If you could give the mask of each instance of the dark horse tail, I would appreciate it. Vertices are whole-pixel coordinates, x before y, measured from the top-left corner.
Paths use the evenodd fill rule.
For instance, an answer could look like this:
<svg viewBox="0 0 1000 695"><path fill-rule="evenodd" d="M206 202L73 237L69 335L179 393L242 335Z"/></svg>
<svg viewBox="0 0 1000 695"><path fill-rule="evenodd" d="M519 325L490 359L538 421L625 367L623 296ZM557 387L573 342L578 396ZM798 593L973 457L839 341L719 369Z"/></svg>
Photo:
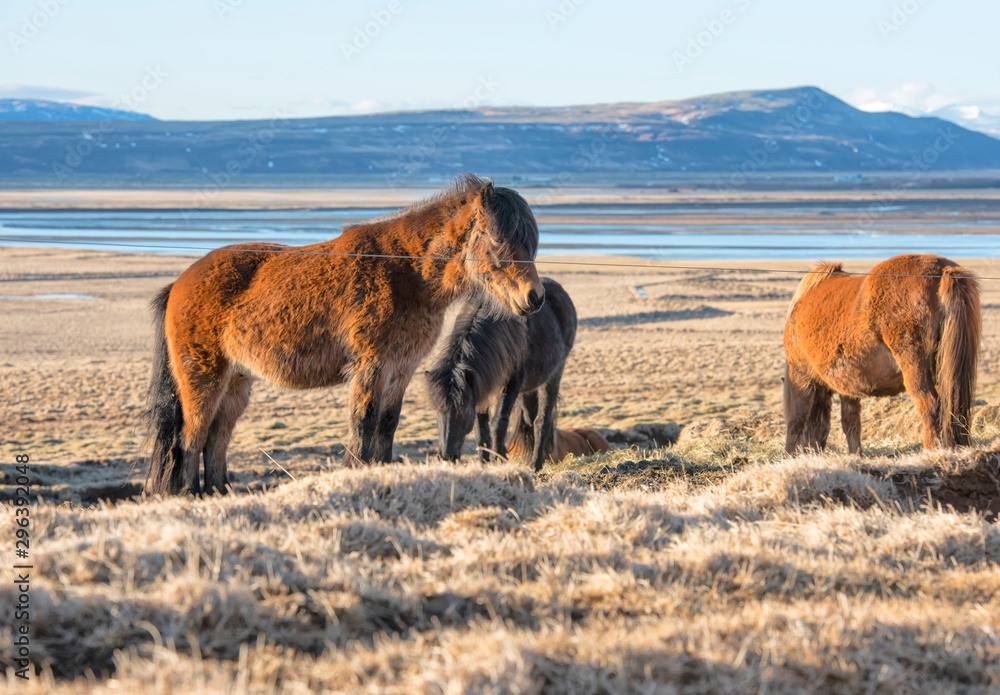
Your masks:
<svg viewBox="0 0 1000 695"><path fill-rule="evenodd" d="M939 393L939 407L941 444L945 446L968 445L970 438L971 416L977 372L981 327L979 284L970 272L957 266L944 267L938 293L944 311L937 357L937 385Z"/></svg>
<svg viewBox="0 0 1000 695"><path fill-rule="evenodd" d="M523 412L519 399L511 418L514 425L509 432L506 444L508 459L512 460L519 459L530 459L534 448L534 432L533 423L526 421L526 416Z"/></svg>
<svg viewBox="0 0 1000 695"><path fill-rule="evenodd" d="M519 396L511 415L512 429L508 432L507 443L508 460L522 459L530 462L535 446L535 434L534 423L529 417ZM551 438L542 449L542 461L547 461L555 451L556 429L553 429Z"/></svg>
<svg viewBox="0 0 1000 695"><path fill-rule="evenodd" d="M183 417L180 400L176 391L176 383L171 370L168 349L165 334L165 319L167 306L172 284L162 290L152 302L155 341L152 373L147 395L147 409L145 414L148 426L147 443L152 441L152 450L145 485L146 493L165 495L178 492L181 487L182 462L183 454L180 439Z"/></svg>

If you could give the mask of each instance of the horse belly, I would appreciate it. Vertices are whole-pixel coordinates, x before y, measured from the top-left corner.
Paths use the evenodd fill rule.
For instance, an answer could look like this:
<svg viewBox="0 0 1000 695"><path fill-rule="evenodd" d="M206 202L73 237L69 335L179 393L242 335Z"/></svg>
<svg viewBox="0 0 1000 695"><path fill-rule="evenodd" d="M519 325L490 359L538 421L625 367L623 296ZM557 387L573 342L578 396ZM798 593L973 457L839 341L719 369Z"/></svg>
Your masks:
<svg viewBox="0 0 1000 695"><path fill-rule="evenodd" d="M855 355L841 357L827 372L826 382L836 393L856 398L872 396L885 396L896 395L904 390L903 377L897 363L887 347L880 344Z"/></svg>
<svg viewBox="0 0 1000 695"><path fill-rule="evenodd" d="M349 351L333 336L318 336L309 341L294 340L266 339L255 331L241 333L231 330L225 333L223 338L227 355L235 362L257 376L282 387L294 389L325 387L340 384L346 380L345 371L350 362Z"/></svg>

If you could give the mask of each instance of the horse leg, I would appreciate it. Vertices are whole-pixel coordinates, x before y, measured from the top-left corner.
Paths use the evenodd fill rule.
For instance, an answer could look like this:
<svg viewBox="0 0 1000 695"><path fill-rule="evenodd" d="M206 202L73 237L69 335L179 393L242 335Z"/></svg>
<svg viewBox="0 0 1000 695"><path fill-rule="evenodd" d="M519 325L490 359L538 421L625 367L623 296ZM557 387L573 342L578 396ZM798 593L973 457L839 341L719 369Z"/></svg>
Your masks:
<svg viewBox="0 0 1000 695"><path fill-rule="evenodd" d="M519 373L513 376L504 387L500 403L495 413L491 424L492 438L495 455L504 460L507 455L506 439L510 416L518 398L523 380L523 375Z"/></svg>
<svg viewBox="0 0 1000 695"><path fill-rule="evenodd" d="M382 415L382 395L384 388L384 380L380 375L380 370L375 366L359 368L353 377L351 387L349 433L345 449L344 460L345 465L351 466L370 463L375 460L376 434ZM391 439L396 426L388 421L382 428L383 434L392 425L389 441L391 450ZM395 415L398 423L398 409ZM382 445L380 453L385 453Z"/></svg>
<svg viewBox="0 0 1000 695"><path fill-rule="evenodd" d="M372 462L383 462L387 463L392 461L394 435L399 423L402 404L401 398L383 406L376 427L372 455Z"/></svg>
<svg viewBox="0 0 1000 695"><path fill-rule="evenodd" d="M861 404L860 399L840 395L841 417L841 424L847 440L849 452L852 454L861 454Z"/></svg>
<svg viewBox="0 0 1000 695"><path fill-rule="evenodd" d="M812 409L812 402L813 390L808 384L804 387L795 383L787 368L784 380L784 409L786 425L786 441L785 448L786 454L793 455L799 446L807 421Z"/></svg>
<svg viewBox="0 0 1000 695"><path fill-rule="evenodd" d="M179 369L177 375L177 387L182 406L184 421L181 433L182 463L178 474L172 477L170 489L171 494L185 493L196 494L201 493L200 474L201 455L209 438L209 433L220 403L229 386L230 374L228 365L217 362L209 369L202 366L196 374L193 369ZM199 364L195 359L188 362L177 360L180 365Z"/></svg>
<svg viewBox="0 0 1000 695"><path fill-rule="evenodd" d="M407 386L412 376L414 369L401 369L389 382L382 392L380 400L381 406L374 434L372 449L372 462L390 463L393 459L393 444L395 432L399 423L403 397Z"/></svg>
<svg viewBox="0 0 1000 695"><path fill-rule="evenodd" d="M825 387L816 385L813 392L811 406L805 429L805 447L821 452L826 447L831 425L832 391Z"/></svg>
<svg viewBox="0 0 1000 695"><path fill-rule="evenodd" d="M493 444L491 440L490 426L489 425L490 419L488 410L486 411L477 413L476 424L476 430L477 446L479 457L482 462L486 462L490 460L490 452L493 448Z"/></svg>
<svg viewBox="0 0 1000 695"><path fill-rule="evenodd" d="M939 402L938 395L934 382L934 369L930 360L915 359L906 354L898 355L893 354L903 376L905 389L916 401L923 428L923 449L931 449L937 447L939 434Z"/></svg>
<svg viewBox="0 0 1000 695"><path fill-rule="evenodd" d="M562 373L561 368L550 379L546 384L536 391L539 395L538 410L534 423L535 437L533 456L534 471L540 471L546 458L552 453L555 435L555 412Z"/></svg>
<svg viewBox="0 0 1000 695"><path fill-rule="evenodd" d="M205 471L205 492L217 491L221 494L226 494L229 483L226 453L235 424L249 403L252 381L248 375L237 373L230 378L229 385L219 404L216 414L209 429L208 436L203 451Z"/></svg>
<svg viewBox="0 0 1000 695"><path fill-rule="evenodd" d="M515 425L520 435L519 439L523 442L523 449L526 456L534 453L536 439L534 425L539 413L539 404L538 389L522 392L520 397L519 417Z"/></svg>

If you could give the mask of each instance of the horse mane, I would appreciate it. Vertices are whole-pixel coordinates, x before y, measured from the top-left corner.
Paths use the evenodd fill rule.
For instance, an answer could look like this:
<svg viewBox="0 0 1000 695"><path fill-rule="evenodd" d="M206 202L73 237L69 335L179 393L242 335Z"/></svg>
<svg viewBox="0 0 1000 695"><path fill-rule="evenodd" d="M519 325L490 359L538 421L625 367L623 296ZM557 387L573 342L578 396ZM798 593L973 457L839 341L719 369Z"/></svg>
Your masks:
<svg viewBox="0 0 1000 695"><path fill-rule="evenodd" d="M415 202L408 206L384 215L361 222L345 225L342 229L343 233L355 228L376 224L393 222L402 219L430 213L446 213L465 204L473 196L478 195L485 186L491 182L487 179L481 178L470 172L463 172L438 193L432 196Z"/></svg>
<svg viewBox="0 0 1000 695"><path fill-rule="evenodd" d="M426 373L429 398L433 407L440 410L464 401L465 385L467 381L471 386L474 403L478 405L501 386L516 365L523 360L526 346L527 330L525 320L515 317L499 317L492 303L486 296L474 295L467 300L456 319L454 327L432 368Z"/></svg>
<svg viewBox="0 0 1000 695"><path fill-rule="evenodd" d="M485 200L486 209L495 221L495 228L502 237L498 240L503 246L517 248L523 247L528 249L533 259L537 250L539 234L536 221L530 207L521 195L512 189L501 187L494 187L492 195ZM464 172L436 195L384 216L367 221L345 226L343 232L372 224L389 223L420 216L435 215L448 216L456 209L466 205L492 183L489 179L482 178L470 172Z"/></svg>
<svg viewBox="0 0 1000 695"><path fill-rule="evenodd" d="M526 200L512 188L496 187L493 195L487 199L487 208L493 217L497 231L502 235L503 246L510 248L526 248L533 259L537 251L539 240L539 232L536 220Z"/></svg>
<svg viewBox="0 0 1000 695"><path fill-rule="evenodd" d="M831 274L843 272L843 264L840 262L821 262L808 272L798 286L789 305L786 315L786 322L797 302L806 292L830 277Z"/></svg>

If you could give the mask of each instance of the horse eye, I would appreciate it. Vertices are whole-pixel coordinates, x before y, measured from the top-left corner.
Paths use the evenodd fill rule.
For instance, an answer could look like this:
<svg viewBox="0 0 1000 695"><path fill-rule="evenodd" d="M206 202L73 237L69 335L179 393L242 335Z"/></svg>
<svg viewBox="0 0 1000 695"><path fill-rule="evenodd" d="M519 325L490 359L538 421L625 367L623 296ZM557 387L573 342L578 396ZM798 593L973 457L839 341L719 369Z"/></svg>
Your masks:
<svg viewBox="0 0 1000 695"><path fill-rule="evenodd" d="M501 241L501 237L497 233L495 227L486 221L481 224L481 229L490 240L495 244L499 244Z"/></svg>

